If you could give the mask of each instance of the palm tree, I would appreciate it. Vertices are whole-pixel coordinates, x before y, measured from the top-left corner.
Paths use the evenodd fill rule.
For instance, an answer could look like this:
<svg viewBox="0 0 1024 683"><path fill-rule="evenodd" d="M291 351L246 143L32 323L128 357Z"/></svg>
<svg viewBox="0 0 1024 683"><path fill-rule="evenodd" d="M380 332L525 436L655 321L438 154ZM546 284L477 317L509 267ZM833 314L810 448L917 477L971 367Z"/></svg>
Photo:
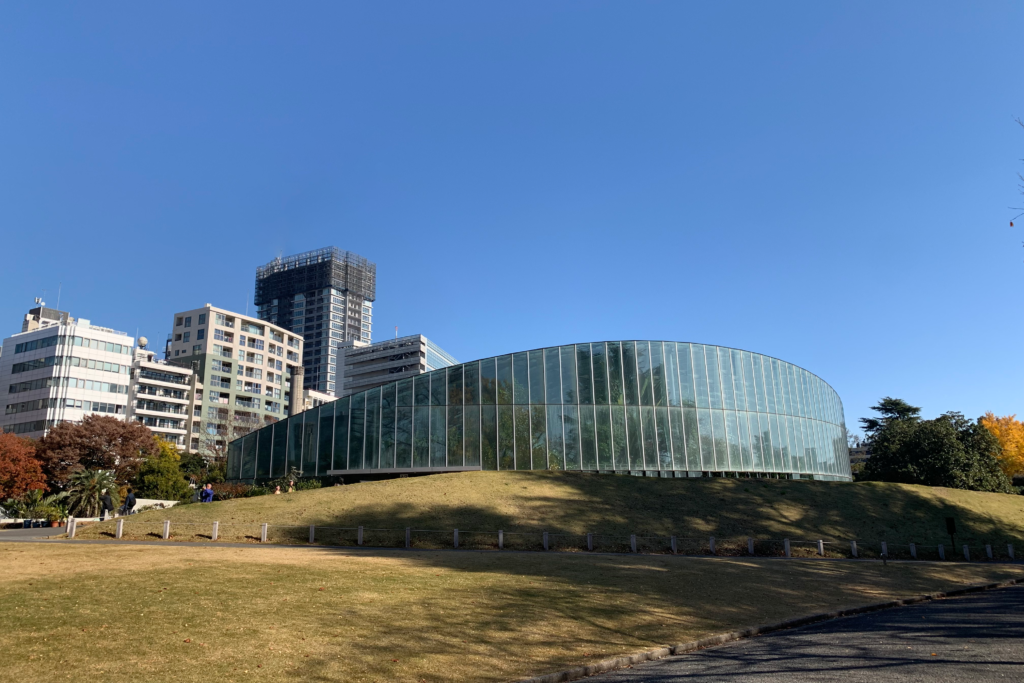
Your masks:
<svg viewBox="0 0 1024 683"><path fill-rule="evenodd" d="M117 504L117 485L112 472L101 470L84 470L70 475L69 507L72 515L83 517L91 517L98 516L101 508L100 497L105 488Z"/></svg>
<svg viewBox="0 0 1024 683"><path fill-rule="evenodd" d="M61 492L47 496L42 489L34 489L26 492L18 499L9 499L3 504L7 514L28 519L39 519L45 517L57 507L58 503L69 495L65 492Z"/></svg>

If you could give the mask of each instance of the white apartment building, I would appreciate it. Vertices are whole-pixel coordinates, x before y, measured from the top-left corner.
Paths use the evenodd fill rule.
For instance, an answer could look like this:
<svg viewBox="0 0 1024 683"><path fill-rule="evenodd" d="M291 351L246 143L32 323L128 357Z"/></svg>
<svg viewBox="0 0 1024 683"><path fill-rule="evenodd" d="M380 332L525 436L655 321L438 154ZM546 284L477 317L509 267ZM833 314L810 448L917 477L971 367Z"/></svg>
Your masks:
<svg viewBox="0 0 1024 683"><path fill-rule="evenodd" d="M91 324L90 320L67 317L62 320L5 338L0 356L0 389L5 397L3 414L0 418L0 429L29 438L41 438L52 426L64 422L78 422L87 414L104 414L124 420L126 416L134 339L125 333Z"/></svg>
<svg viewBox="0 0 1024 683"><path fill-rule="evenodd" d="M131 369L128 402L128 419L143 424L155 434L175 444L179 450L193 453L199 449L202 417L201 406L203 385L193 367L181 367L156 358L154 352L147 349L148 340L144 337L139 337L139 348L134 351Z"/></svg>

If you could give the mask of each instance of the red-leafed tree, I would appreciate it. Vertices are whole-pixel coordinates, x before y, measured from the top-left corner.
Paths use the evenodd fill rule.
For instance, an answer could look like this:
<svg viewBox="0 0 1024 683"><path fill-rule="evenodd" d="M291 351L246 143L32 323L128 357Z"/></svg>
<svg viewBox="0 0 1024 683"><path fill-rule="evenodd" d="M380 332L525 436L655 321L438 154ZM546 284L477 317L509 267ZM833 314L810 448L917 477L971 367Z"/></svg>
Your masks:
<svg viewBox="0 0 1024 683"><path fill-rule="evenodd" d="M35 456L36 448L33 442L9 433L2 433L0 437L0 500L15 498L32 489L46 489L46 482L40 462Z"/></svg>
<svg viewBox="0 0 1024 683"><path fill-rule="evenodd" d="M159 452L158 442L150 430L138 422L126 422L107 416L88 415L79 423L63 423L52 428L39 442L37 454L50 485L63 488L73 473L84 469L113 471L118 483L126 483L134 479L144 459Z"/></svg>

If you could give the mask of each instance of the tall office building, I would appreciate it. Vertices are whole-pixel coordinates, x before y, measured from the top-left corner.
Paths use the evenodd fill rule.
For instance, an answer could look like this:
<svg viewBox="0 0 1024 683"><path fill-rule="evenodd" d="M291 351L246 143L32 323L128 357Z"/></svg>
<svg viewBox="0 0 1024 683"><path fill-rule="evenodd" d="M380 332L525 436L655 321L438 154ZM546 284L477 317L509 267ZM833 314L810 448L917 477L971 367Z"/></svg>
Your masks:
<svg viewBox="0 0 1024 683"><path fill-rule="evenodd" d="M65 312L48 313L53 309L34 309L26 318L28 330L5 339L0 357L0 390L5 396L5 408L0 420L1 430L32 438L41 438L52 427L63 422L79 422L87 414L104 414L124 420L127 412L129 377L134 339L125 333L91 324L89 320L72 318Z"/></svg>
<svg viewBox="0 0 1024 683"><path fill-rule="evenodd" d="M341 343L352 341L370 343L372 336L372 308L375 297L376 265L361 256L332 247L328 247L275 260L257 269L254 300L260 319L302 335L305 341L302 361L305 372L302 388L336 395L341 388L338 384L338 348Z"/></svg>

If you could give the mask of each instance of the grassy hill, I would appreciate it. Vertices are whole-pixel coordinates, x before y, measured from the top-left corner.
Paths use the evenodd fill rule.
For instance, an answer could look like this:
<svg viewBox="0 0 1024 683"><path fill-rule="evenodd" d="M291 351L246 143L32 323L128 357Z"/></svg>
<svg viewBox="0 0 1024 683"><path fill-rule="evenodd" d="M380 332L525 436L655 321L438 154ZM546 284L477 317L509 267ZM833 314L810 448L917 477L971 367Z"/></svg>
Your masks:
<svg viewBox="0 0 1024 683"><path fill-rule="evenodd" d="M1004 554L1006 543L1015 543L1018 553L1024 553L1024 496L894 484L735 479L669 479L545 472L469 472L406 478L204 504L193 504L131 516L125 524L125 538L157 535L164 519L172 520L172 536L179 540L201 539L215 519L221 523L220 540L255 540L262 522L274 525L271 541L308 541L308 526L367 528L367 544L400 545L405 527L442 532L449 543L451 529L459 528L463 545L471 544L474 531L506 531L506 547L515 545L516 531L538 539L541 531L570 536L592 533L610 537L679 537L733 539L739 544L747 538L834 541L836 550L845 551L853 538L867 551L884 539L893 547L913 541L922 547L945 543L950 554L944 518L954 516L957 526L957 547L966 542L976 549L987 542ZM111 533L113 522L79 529L79 536L87 538ZM318 541L330 542L327 530L318 533ZM489 532L486 543L497 542ZM352 543L346 536L336 542Z"/></svg>

